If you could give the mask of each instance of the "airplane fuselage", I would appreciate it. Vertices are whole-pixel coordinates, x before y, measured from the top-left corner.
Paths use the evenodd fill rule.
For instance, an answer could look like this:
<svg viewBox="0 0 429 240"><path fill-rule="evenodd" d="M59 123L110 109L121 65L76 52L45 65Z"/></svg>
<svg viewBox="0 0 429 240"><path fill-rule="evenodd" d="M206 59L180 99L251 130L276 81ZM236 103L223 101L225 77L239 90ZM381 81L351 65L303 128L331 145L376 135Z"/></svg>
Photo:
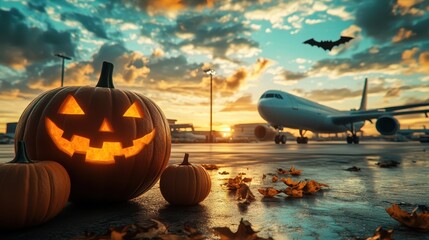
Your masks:
<svg viewBox="0 0 429 240"><path fill-rule="evenodd" d="M258 105L258 111L261 117L267 121L271 125L276 128L281 127L312 131L318 133L334 133L345 132L351 129L351 124L347 125L339 125L332 122L331 116L339 115L343 115L348 113L352 114L352 111L341 111L285 92L276 90L269 90L264 93L259 100ZM354 130L358 132L363 126L365 122L362 121L354 123Z"/></svg>

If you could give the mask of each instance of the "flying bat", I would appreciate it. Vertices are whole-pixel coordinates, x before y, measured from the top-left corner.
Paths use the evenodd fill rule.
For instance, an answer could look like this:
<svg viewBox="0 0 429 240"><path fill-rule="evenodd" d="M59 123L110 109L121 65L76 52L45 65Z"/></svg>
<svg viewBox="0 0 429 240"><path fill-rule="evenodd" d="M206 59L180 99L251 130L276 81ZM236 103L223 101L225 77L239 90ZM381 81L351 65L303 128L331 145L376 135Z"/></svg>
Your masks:
<svg viewBox="0 0 429 240"><path fill-rule="evenodd" d="M346 43L352 39L353 39L353 37L341 36L341 38L336 41L321 41L319 42L314 40L313 38L305 41L302 43L307 44L308 44L312 46L316 46L325 49L323 50L327 50L331 51L333 47L338 46L342 44Z"/></svg>

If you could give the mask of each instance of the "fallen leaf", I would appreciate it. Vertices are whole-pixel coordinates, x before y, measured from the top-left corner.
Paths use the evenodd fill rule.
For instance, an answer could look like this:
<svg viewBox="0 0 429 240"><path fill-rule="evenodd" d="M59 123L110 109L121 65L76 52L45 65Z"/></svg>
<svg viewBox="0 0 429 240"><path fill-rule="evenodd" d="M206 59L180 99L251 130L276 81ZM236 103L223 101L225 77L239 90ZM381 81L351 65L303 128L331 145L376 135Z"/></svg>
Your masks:
<svg viewBox="0 0 429 240"><path fill-rule="evenodd" d="M289 171L289 172L291 175L296 176L301 175L302 171L302 170L295 169L295 168L296 167L292 166Z"/></svg>
<svg viewBox="0 0 429 240"><path fill-rule="evenodd" d="M396 204L392 204L391 208L386 208L386 212L393 218L399 222L411 228L412 228L425 231L429 230L429 213L428 211L424 211L421 213L417 213L417 208L412 211L411 214L406 211L400 209L400 207Z"/></svg>
<svg viewBox="0 0 429 240"><path fill-rule="evenodd" d="M287 170L281 169L283 168L278 168L277 171L278 174L289 174L289 171Z"/></svg>
<svg viewBox="0 0 429 240"><path fill-rule="evenodd" d="M167 227L162 223L156 220L152 219L148 219L135 224L132 224L120 227L110 227L106 233L101 235L97 235L93 233L84 233L86 234L72 239L76 240L113 240L136 239L148 239L157 238L166 234L167 234Z"/></svg>
<svg viewBox="0 0 429 240"><path fill-rule="evenodd" d="M235 190L240 188L241 187L240 185L242 182L242 177L240 176L236 176L235 178L231 178L225 179L226 181L227 182L221 185L225 186L228 190Z"/></svg>
<svg viewBox="0 0 429 240"><path fill-rule="evenodd" d="M344 170L349 171L357 172L361 170L359 167L354 166L346 169Z"/></svg>
<svg viewBox="0 0 429 240"><path fill-rule="evenodd" d="M382 168L386 168L397 167L397 165L401 164L400 163L394 160L390 160L388 161L378 162L375 164Z"/></svg>
<svg viewBox="0 0 429 240"><path fill-rule="evenodd" d="M284 192L289 196L296 198L302 198L303 196L303 191L301 190L294 189L290 187L287 187Z"/></svg>
<svg viewBox="0 0 429 240"><path fill-rule="evenodd" d="M289 176L289 178L285 179L287 178L282 178L281 181L287 185L287 186L292 187L296 186L299 182L297 182L293 181Z"/></svg>
<svg viewBox="0 0 429 240"><path fill-rule="evenodd" d="M220 240L268 240L273 238L269 237L271 238L262 238L257 236L257 232L253 230L249 221L243 220L243 218L242 218L236 233L232 232L229 227L215 227L213 228L215 235L220 236Z"/></svg>
<svg viewBox="0 0 429 240"><path fill-rule="evenodd" d="M292 188L296 190L300 190L304 189L305 185L306 187L307 181L300 181L298 184L293 187Z"/></svg>
<svg viewBox="0 0 429 240"><path fill-rule="evenodd" d="M272 182L277 182L278 180L278 176L274 175L272 178Z"/></svg>
<svg viewBox="0 0 429 240"><path fill-rule="evenodd" d="M373 236L366 239L367 240L392 240L393 231L392 229L386 230L382 229L382 228L380 225L376 230L376 231Z"/></svg>
<svg viewBox="0 0 429 240"><path fill-rule="evenodd" d="M246 182L251 182L252 180L252 178L248 177L246 177L242 179L242 181L248 183Z"/></svg>
<svg viewBox="0 0 429 240"><path fill-rule="evenodd" d="M239 200L253 201L255 198L255 197L251 191L248 185L244 183L243 183L239 185L241 186L239 187L241 188L237 189L236 195L236 199Z"/></svg>
<svg viewBox="0 0 429 240"><path fill-rule="evenodd" d="M276 195L280 193L280 191L276 189L271 187L266 187L268 188L259 188L258 191L265 197L274 197Z"/></svg>
<svg viewBox="0 0 429 240"><path fill-rule="evenodd" d="M309 180L311 181L308 181L303 189L303 192L306 194L312 194L318 192L321 188L317 182L313 180Z"/></svg>
<svg viewBox="0 0 429 240"><path fill-rule="evenodd" d="M201 164L201 166L205 168L207 170L216 170L220 168L215 164Z"/></svg>

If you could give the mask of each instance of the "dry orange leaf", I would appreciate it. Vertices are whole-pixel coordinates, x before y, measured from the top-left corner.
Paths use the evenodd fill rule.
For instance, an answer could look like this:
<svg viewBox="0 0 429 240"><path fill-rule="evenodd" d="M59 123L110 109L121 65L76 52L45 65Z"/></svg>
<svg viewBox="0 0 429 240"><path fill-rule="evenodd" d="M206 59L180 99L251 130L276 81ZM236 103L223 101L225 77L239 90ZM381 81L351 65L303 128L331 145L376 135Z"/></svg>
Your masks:
<svg viewBox="0 0 429 240"><path fill-rule="evenodd" d="M244 183L243 183L239 185L241 186L239 187L241 188L237 189L236 195L236 199L239 200L245 200L249 202L255 199L255 197L253 193L251 191L248 185Z"/></svg>
<svg viewBox="0 0 429 240"><path fill-rule="evenodd" d="M292 166L289 171L289 172L291 175L296 176L301 175L302 171L302 170L295 169L295 168L296 167Z"/></svg>
<svg viewBox="0 0 429 240"><path fill-rule="evenodd" d="M393 231L392 229L386 230L382 229L382 228L380 225L376 230L376 231L373 236L366 239L367 240L392 240Z"/></svg>
<svg viewBox="0 0 429 240"><path fill-rule="evenodd" d="M217 227L213 228L215 235L220 236L220 240L269 240L273 238L262 238L257 236L257 232L253 230L249 221L243 220L243 218L242 218L239 226L237 232L233 233L228 227Z"/></svg>
<svg viewBox="0 0 429 240"><path fill-rule="evenodd" d="M86 233L85 236L80 236L72 239L77 240L119 240L130 239L125 236L131 235L135 237L132 239L147 239L158 238L167 234L167 227L162 223L153 219L148 220L144 220L138 223L120 227L111 227L108 232L102 235L97 235L93 233Z"/></svg>
<svg viewBox="0 0 429 240"><path fill-rule="evenodd" d="M235 190L240 188L240 184L242 183L242 178L241 176L237 176L234 178L229 178L225 179L226 181L226 183L222 184L229 190Z"/></svg>
<svg viewBox="0 0 429 240"><path fill-rule="evenodd" d="M307 183L307 181L301 181L296 185L292 187L292 188L296 190L303 190Z"/></svg>
<svg viewBox="0 0 429 240"><path fill-rule="evenodd" d="M299 182L297 182L293 181L289 176L289 178L285 179L287 178L282 178L281 181L287 185L287 186L292 187L296 186Z"/></svg>
<svg viewBox="0 0 429 240"><path fill-rule="evenodd" d="M278 168L277 171L278 174L289 174L289 171L287 170L281 169L283 168Z"/></svg>
<svg viewBox="0 0 429 240"><path fill-rule="evenodd" d="M216 170L220 168L215 164L201 164L201 166L205 168L207 170Z"/></svg>
<svg viewBox="0 0 429 240"><path fill-rule="evenodd" d="M248 183L246 182L251 182L252 180L252 178L248 177L246 177L242 179L242 181Z"/></svg>
<svg viewBox="0 0 429 240"><path fill-rule="evenodd" d="M303 192L302 190L294 189L290 187L288 187L285 189L285 193L289 196L297 198L302 198L303 196Z"/></svg>
<svg viewBox="0 0 429 240"><path fill-rule="evenodd" d="M271 187L266 187L268 188L259 188L258 190L263 196L268 197L273 197L281 192L276 189Z"/></svg>
<svg viewBox="0 0 429 240"><path fill-rule="evenodd" d="M278 176L274 175L272 178L272 182L277 182L278 180Z"/></svg>
<svg viewBox="0 0 429 240"><path fill-rule="evenodd" d="M429 212L416 213L417 208L413 210L411 214L406 211L400 209L400 207L396 204L392 204L391 208L386 208L386 212L393 218L399 222L411 228L417 229L419 230L428 231L429 229Z"/></svg>

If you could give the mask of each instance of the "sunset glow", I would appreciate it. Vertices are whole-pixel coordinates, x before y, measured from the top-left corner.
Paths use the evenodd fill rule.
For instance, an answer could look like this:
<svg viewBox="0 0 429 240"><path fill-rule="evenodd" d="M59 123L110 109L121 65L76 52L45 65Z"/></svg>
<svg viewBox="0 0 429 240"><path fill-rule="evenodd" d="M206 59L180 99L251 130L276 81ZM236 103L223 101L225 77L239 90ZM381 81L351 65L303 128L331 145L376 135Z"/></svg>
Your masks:
<svg viewBox="0 0 429 240"><path fill-rule="evenodd" d="M349 110L359 106L364 79L369 78L368 108L374 108L429 101L429 30L429 1L378 0L358 1L304 0L240 1L236 0L208 1L178 1L174 0L128 1L16 1L0 0L0 23L3 36L0 40L0 132L4 132L6 122L17 122L24 108L37 96L47 90L60 87L61 77L61 60L53 54L62 53L73 58L65 63L64 86L80 85L96 86L102 61L112 62L115 67L113 76L116 88L135 91L153 99L169 119L177 119L177 123L193 123L196 130L208 130L210 115L210 77L202 70L210 68L217 72L213 77L213 130L226 132L236 123L264 123L255 106L262 93L270 89L282 90L342 110ZM350 41L328 51L302 43L312 38L318 41L337 40L341 35L354 38ZM398 117L403 128L429 126L427 118L423 114ZM366 123L363 131L367 134L377 134L374 124ZM141 112L133 107L127 115L137 116ZM76 105L73 111L80 114L77 102L70 102Z"/></svg>

